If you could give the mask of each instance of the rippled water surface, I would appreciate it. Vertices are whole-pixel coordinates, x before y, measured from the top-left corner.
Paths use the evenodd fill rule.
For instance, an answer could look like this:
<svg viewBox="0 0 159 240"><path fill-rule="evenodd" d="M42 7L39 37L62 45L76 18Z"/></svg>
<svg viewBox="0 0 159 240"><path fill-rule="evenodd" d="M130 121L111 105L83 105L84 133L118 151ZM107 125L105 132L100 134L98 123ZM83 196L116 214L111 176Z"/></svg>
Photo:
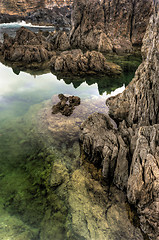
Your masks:
<svg viewBox="0 0 159 240"><path fill-rule="evenodd" d="M143 239L140 230L133 225L134 213L132 213L123 193L118 190L114 187L109 188L103 184L100 170L97 169L86 161L80 156L80 152L78 140L80 124L93 112L108 112L104 102L108 96L116 94L124 90L124 85L130 81L135 71L124 74L121 78L95 77L87 77L82 79L77 77L62 79L58 80L56 76L51 73L47 72L30 71L30 73L17 71L0 63L0 175L0 239L5 240L71 240L90 240ZM81 104L77 106L70 117L63 116L59 113L54 116L51 112L52 105L58 102L58 93L69 95L75 95L81 97Z"/></svg>

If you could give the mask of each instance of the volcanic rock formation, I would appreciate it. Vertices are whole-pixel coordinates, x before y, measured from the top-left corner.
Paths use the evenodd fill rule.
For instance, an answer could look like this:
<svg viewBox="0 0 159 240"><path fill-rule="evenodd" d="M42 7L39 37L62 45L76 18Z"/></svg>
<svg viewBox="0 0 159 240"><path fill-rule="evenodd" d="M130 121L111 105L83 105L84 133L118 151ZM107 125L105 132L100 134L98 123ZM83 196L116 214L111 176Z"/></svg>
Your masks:
<svg viewBox="0 0 159 240"><path fill-rule="evenodd" d="M153 15L150 19L149 26L144 37L142 51L143 61L136 72L135 77L122 94L120 94L107 100L110 116L117 122L117 127L113 125L109 116L105 116L97 113L91 116L82 124L80 137L83 151L89 160L97 166L102 167L104 179L109 183L114 182L119 188L127 190L127 195L129 202L135 205L139 216L142 229L145 233L148 233L149 237L154 240L159 239L159 94L159 7L159 2L156 0Z"/></svg>
<svg viewBox="0 0 159 240"><path fill-rule="evenodd" d="M104 52L109 52L113 51L118 53L123 52L128 52L132 51L132 45L141 45L142 39L146 30L146 26L147 26L152 9L152 0L145 1L143 0L138 1L134 0L121 0L123 1L112 0L114 1L106 0L101 1L97 0L75 0L73 4L72 17L72 27L70 37L71 43L75 48L79 48L92 50L96 50Z"/></svg>
<svg viewBox="0 0 159 240"><path fill-rule="evenodd" d="M68 34L65 32L60 31L56 32L48 33L43 32L35 33L23 27L17 31L15 38L10 37L6 34L4 34L4 41L2 45L0 42L0 51L4 58L4 60L8 60L11 62L16 62L22 64L40 63L44 62L49 61L47 65L51 65L51 70L58 71L66 73L70 73L76 75L90 73L90 74L103 73L108 75L121 74L122 70L121 67L113 63L106 61L106 59L102 53L94 51L87 51L84 55L80 49L76 49L68 51L66 50L71 48L69 41ZM58 51L63 51L59 54Z"/></svg>
<svg viewBox="0 0 159 240"><path fill-rule="evenodd" d="M103 73L108 75L121 74L122 70L121 67L113 63L107 61L105 57L104 57L102 53L95 51L87 51L87 52L83 54L83 52L79 49L75 49L70 51L65 51L60 54L60 56L53 56L51 60L51 69L54 71L59 71L64 73L65 74L67 72L71 73L75 75L88 74Z"/></svg>
<svg viewBox="0 0 159 240"><path fill-rule="evenodd" d="M45 38L41 33L37 34L30 31L22 27L22 28L18 30L14 39L10 37L6 34L4 36L4 41L1 50L5 60L8 60L14 62L21 62L30 63L35 62L39 63L47 60L52 57L51 46L49 43L47 43Z"/></svg>

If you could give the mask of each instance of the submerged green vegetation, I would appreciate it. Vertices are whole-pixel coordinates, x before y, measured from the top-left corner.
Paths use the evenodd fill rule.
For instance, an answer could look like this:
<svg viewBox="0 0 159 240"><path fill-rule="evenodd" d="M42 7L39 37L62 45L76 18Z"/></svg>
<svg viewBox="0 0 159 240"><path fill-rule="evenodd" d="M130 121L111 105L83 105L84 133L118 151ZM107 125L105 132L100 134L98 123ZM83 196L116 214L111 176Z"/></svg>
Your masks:
<svg viewBox="0 0 159 240"><path fill-rule="evenodd" d="M126 200L124 194L114 187L109 188L97 180L98 170L92 165L87 163L81 162L78 138L79 125L92 111L105 111L105 98L104 101L104 107L99 100L100 98L97 93L99 88L99 93L110 92L123 85L123 83L127 84L134 72L134 71L124 75L123 79L115 79L103 77L76 79L72 78L62 81L58 81L41 83L44 79L29 79L28 75L22 74L22 76L28 78L23 83L20 71L16 70L19 75L11 74L11 89L8 90L8 85L5 93L0 102L0 165L1 163L0 175L0 239L23 240L92 240L103 239L108 240L123 239L123 240L136 238L142 239L141 233L138 227L135 228L129 219ZM71 94L79 94L82 100L82 104L78 108L74 115L69 118L60 116L51 116L51 110L52 102L48 99L60 92ZM83 82L87 82L82 89L79 90L78 86ZM98 84L98 90L96 84L93 89L91 86L94 83ZM44 75L46 80L51 75ZM18 80L14 83L15 76ZM36 71L31 73L36 75ZM66 84L74 83L67 86Z"/></svg>

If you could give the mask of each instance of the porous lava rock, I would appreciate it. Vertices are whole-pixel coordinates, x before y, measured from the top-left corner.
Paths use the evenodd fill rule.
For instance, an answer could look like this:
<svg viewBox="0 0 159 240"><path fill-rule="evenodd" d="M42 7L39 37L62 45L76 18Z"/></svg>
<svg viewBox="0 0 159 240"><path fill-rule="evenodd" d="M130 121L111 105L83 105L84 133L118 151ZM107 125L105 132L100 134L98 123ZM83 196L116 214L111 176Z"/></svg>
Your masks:
<svg viewBox="0 0 159 240"><path fill-rule="evenodd" d="M61 101L57 103L57 104L52 107L52 113L55 114L59 113L59 111L62 115L69 116L74 112L72 111L76 108L74 107L80 105L80 98L77 96L72 96L66 97L65 95L61 94L59 94L58 97L60 100Z"/></svg>

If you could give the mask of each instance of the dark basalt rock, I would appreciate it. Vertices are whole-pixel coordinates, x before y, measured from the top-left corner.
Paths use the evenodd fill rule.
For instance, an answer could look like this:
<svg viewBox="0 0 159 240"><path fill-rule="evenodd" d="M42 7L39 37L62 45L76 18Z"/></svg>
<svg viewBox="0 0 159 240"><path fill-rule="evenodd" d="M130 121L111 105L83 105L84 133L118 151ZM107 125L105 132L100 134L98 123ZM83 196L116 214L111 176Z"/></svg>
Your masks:
<svg viewBox="0 0 159 240"><path fill-rule="evenodd" d="M70 26L71 22L70 17L70 11L71 11L69 7L63 6L65 7L53 7L52 9L42 8L38 9L28 13L26 17L25 16L25 21L30 22L34 24L38 24L41 23L45 24L49 24L60 27L66 27Z"/></svg>
<svg viewBox="0 0 159 240"><path fill-rule="evenodd" d="M142 51L143 61L136 72L134 79L127 87L124 92L107 100L107 104L109 104L109 112L112 118L117 122L118 128L114 129L108 122L109 117L99 114L95 114L89 117L81 126L81 134L80 138L83 151L89 160L98 166L102 168L103 174L107 181L110 180L121 189L125 189L127 193L128 201L136 206L139 217L142 230L147 233L151 240L159 240L159 94L159 7L159 2L155 1L154 11L153 15L150 19L149 26L144 37Z"/></svg>
<svg viewBox="0 0 159 240"><path fill-rule="evenodd" d="M16 15L2 14L0 14L0 23L7 23L20 21L24 20L24 18L20 16Z"/></svg>
<svg viewBox="0 0 159 240"><path fill-rule="evenodd" d="M74 112L72 111L76 108L74 107L80 105L80 98L76 96L71 96L67 97L62 94L59 94L58 96L60 100L61 101L52 107L52 112L53 114L57 114L59 111L62 115L69 116Z"/></svg>

